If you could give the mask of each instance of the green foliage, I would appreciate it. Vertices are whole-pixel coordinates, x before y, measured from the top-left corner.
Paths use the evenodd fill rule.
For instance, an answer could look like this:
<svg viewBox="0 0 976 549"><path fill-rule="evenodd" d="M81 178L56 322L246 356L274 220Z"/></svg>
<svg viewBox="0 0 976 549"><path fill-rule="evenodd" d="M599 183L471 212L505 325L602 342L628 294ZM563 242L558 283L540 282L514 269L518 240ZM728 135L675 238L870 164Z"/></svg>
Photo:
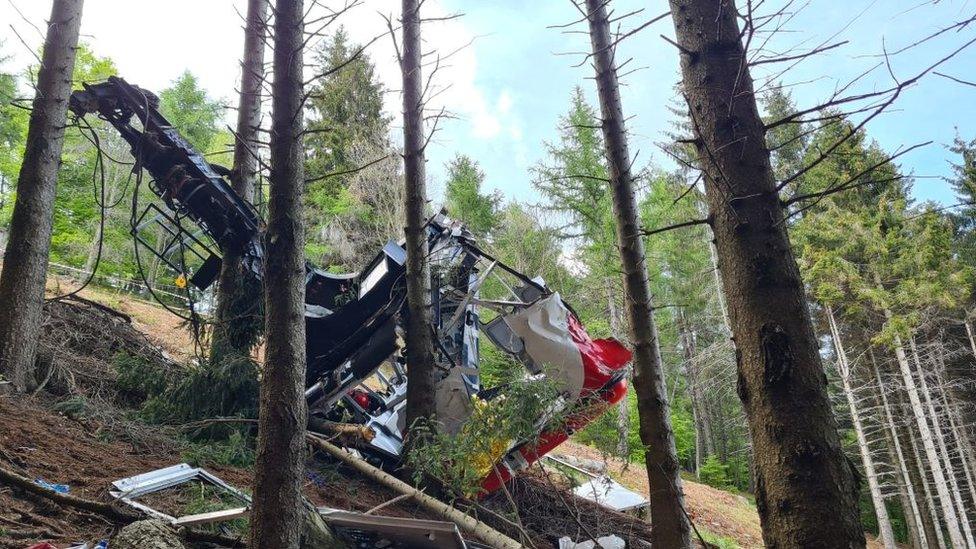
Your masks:
<svg viewBox="0 0 976 549"><path fill-rule="evenodd" d="M807 174L804 185L813 190L827 189L849 179L864 184L851 190L824 198L815 208L809 209L795 225L792 235L798 251L801 270L816 299L826 305L844 302L847 321L866 322L868 313L887 311L893 315L876 337L874 342L890 344L896 335L905 338L915 329L925 311L932 308L953 309L963 296L958 289L970 283L972 272L960 264L953 243L953 225L930 205L914 211L909 198L910 181L898 173L896 166L883 162L886 154L859 132L853 138L841 146L845 149ZM841 137L848 123L823 125L814 138L811 148L834 142ZM868 169L881 163L877 170Z"/></svg>
<svg viewBox="0 0 976 549"><path fill-rule="evenodd" d="M138 405L150 398L158 396L164 392L168 382L166 378L160 374L158 367L141 357L122 352L113 357L112 363L117 375L115 385L120 396L129 403L133 405Z"/></svg>
<svg viewBox="0 0 976 549"><path fill-rule="evenodd" d="M182 135L200 152L211 152L211 148L217 143L216 138L219 132L217 124L221 115L221 106L219 102L209 98L206 93L200 86L198 78L188 71L184 71L171 86L159 94L159 110Z"/></svg>
<svg viewBox="0 0 976 549"><path fill-rule="evenodd" d="M548 163L541 163L533 168L535 188L548 200L547 208L568 218L573 224L561 236L581 241L580 256L594 271L596 277L619 273L619 260L615 248L616 239L611 200L607 182L609 177L604 157L603 143L596 111L587 103L581 88L576 86L571 97L570 110L559 122L560 139L558 145L546 144Z"/></svg>
<svg viewBox="0 0 976 549"><path fill-rule="evenodd" d="M241 467L250 467L254 465L255 455L253 448L254 444L253 438L239 430L233 430L224 440L210 440L203 442L189 442L186 448L181 454L182 460L196 467L226 466Z"/></svg>
<svg viewBox="0 0 976 549"><path fill-rule="evenodd" d="M173 381L162 393L148 400L142 411L144 417L151 422L184 422L219 417L256 418L258 408L258 365L249 357L230 354L220 363L209 362L202 366L191 369L182 377ZM240 424L222 424L201 430L200 435L209 438L223 438L232 435L242 428Z"/></svg>
<svg viewBox="0 0 976 549"><path fill-rule="evenodd" d="M16 75L0 72L0 217L4 210L3 206L11 186L7 181L15 180L18 174L26 133L29 116L27 111L14 105L13 101L19 97L17 80ZM7 59L0 55L0 69ZM0 218L0 224L6 224L5 220Z"/></svg>
<svg viewBox="0 0 976 549"><path fill-rule="evenodd" d="M783 181L800 171L804 166L804 156L809 140L807 124L799 123L791 123L778 126L770 130L766 136L767 145L771 151L771 160L775 177L779 181ZM790 93L783 86L774 86L760 98L766 114L764 121L768 123L780 120L797 112ZM795 191L797 187L795 183L789 187L789 191Z"/></svg>
<svg viewBox="0 0 976 549"><path fill-rule="evenodd" d="M957 134L949 150L959 157L958 163L952 163L953 175L950 181L957 196L961 207L950 214L955 230L956 247L959 259L971 269L976 270L976 139L967 142Z"/></svg>
<svg viewBox="0 0 976 549"><path fill-rule="evenodd" d="M52 410L73 419L84 419L91 416L94 412L92 405L86 397L80 395L76 395L56 403L52 406Z"/></svg>
<svg viewBox="0 0 976 549"><path fill-rule="evenodd" d="M375 72L374 63L359 45L351 43L345 30L340 27L314 55L313 82L308 101L307 134L305 139L307 184L304 199L304 214L307 229L306 234L308 256L319 261L332 252L327 242L329 226L335 217L350 214L362 206L347 192L357 169L385 154L390 121L382 112L384 88ZM356 155L356 149L363 147L380 152L367 160Z"/></svg>
<svg viewBox="0 0 976 549"><path fill-rule="evenodd" d="M448 176L445 192L445 202L449 215L464 222L467 227L476 235L488 235L498 224L499 208L502 198L498 192L490 195L481 194L485 175L476 162L466 155L458 155L447 164Z"/></svg>
<svg viewBox="0 0 976 549"><path fill-rule="evenodd" d="M734 488L730 480L729 475L728 466L723 463L714 455L710 455L702 463L698 473L699 480L705 484L723 490L730 490Z"/></svg>
<svg viewBox="0 0 976 549"><path fill-rule="evenodd" d="M705 541L715 549L740 549L740 547L736 541L736 540L730 537L714 534L700 526L697 526L698 529Z"/></svg>
<svg viewBox="0 0 976 549"><path fill-rule="evenodd" d="M539 436L538 421L546 417L546 424L558 426L564 421L562 415L552 413L551 407L560 393L552 381L544 380L527 380L521 379L508 384L502 394L486 401L477 398L473 399L473 412L456 435L445 434L436 424L424 423L413 426L410 435L425 442L413 446L407 453L406 464L413 470L417 483L427 477L436 479L455 494L469 496L477 493L482 479L490 474L495 464L513 444L521 442L532 444Z"/></svg>
<svg viewBox="0 0 976 549"><path fill-rule="evenodd" d="M183 506L181 515L187 515L200 514L229 509L241 505L241 501L218 487L202 482L194 482L181 486L184 492L189 492L189 500ZM242 537L248 532L249 522L247 516L229 521L200 525L196 527L205 531L211 531L215 533L226 534L225 530L229 530L234 535Z"/></svg>

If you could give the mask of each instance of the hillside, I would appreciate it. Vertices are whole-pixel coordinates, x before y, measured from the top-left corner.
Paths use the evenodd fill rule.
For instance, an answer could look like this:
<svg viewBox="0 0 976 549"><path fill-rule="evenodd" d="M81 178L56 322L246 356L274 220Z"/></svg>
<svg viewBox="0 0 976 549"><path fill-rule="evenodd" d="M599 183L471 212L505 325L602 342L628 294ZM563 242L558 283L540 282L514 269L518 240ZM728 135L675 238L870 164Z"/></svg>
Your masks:
<svg viewBox="0 0 976 549"><path fill-rule="evenodd" d="M204 466L234 486L249 487L252 475L246 466L233 465L235 448L195 446L180 438L178 429L148 426L116 406L102 378L112 376L96 367L97 359L73 357L63 376L79 381L86 372L90 379L75 382L83 393L97 386L98 396L81 397L72 394L56 379L47 388L55 394L41 393L30 399L0 395L0 464L25 476L71 486L71 494L98 500L107 500L106 490L112 480L185 461ZM154 304L102 289L85 289L80 295L131 317L131 324L120 320L121 330L102 325L66 329L75 340L85 340L86 348L104 364L121 345L141 345L137 340L143 336L150 346L161 351L160 361L184 361L192 355L193 341L179 319ZM9 491L0 491L0 522L0 547L22 547L27 540L48 539L60 543L108 536L114 527L88 514L64 510L51 514L45 503L16 497ZM746 498L691 481L684 482L689 515L708 541L722 547L761 548L761 532L755 507ZM395 498L396 494L348 471L327 468L309 470L306 494L316 504L362 512ZM647 494L647 480L641 464L627 464L571 440L557 449L557 453L592 460L605 460L610 475L631 489ZM385 507L382 514L430 518L411 504L400 503ZM548 536L557 528L553 517L525 516L527 529L539 528ZM539 501L539 483L529 478L515 490L517 498ZM52 280L49 291L62 292L73 286L70 280ZM68 323L63 314L49 311L47 329L54 322ZM128 334L120 344L117 334ZM64 345L64 334L54 338Z"/></svg>

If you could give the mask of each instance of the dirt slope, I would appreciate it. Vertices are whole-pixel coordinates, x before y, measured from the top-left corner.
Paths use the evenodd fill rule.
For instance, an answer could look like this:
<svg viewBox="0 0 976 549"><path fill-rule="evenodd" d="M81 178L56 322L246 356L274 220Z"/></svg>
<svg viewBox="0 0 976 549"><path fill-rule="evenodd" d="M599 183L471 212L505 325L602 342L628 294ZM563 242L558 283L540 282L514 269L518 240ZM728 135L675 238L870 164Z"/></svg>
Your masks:
<svg viewBox="0 0 976 549"><path fill-rule="evenodd" d="M74 495L109 501L107 490L112 480L183 461L180 444L163 435L154 437L141 429L127 437L123 427L103 417L77 420L51 411L49 402L0 396L0 464L27 476L70 485ZM98 518L64 509L53 509L46 502L14 498L10 489L0 486L0 547L25 547L25 539L50 539L62 544L108 536L114 527ZM687 480L684 485L689 513L696 525L712 534L733 540L742 548L762 547L761 529L755 507L743 497ZM158 306L126 295L94 288L84 290L81 295L131 316L133 326L178 361L192 357L193 339L180 320ZM364 512L397 496L358 477L339 475L334 471L309 471L306 494L317 504ZM592 460L605 461L612 476L624 485L647 495L648 490L645 472L639 464L625 464L592 448L569 441L555 452ZM230 467L208 467L230 483L243 488L251 484L250 470ZM428 518L407 503L385 508L382 514ZM51 280L48 293L63 293L75 285L70 279ZM869 539L869 547L881 547L875 540ZM17 538L10 533L35 533Z"/></svg>

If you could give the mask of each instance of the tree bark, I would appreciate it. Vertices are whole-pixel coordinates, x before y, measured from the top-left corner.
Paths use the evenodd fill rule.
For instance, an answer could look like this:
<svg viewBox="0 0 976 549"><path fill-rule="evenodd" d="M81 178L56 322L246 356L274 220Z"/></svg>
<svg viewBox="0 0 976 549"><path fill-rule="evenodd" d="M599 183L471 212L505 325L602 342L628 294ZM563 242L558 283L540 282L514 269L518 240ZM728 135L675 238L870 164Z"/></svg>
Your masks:
<svg viewBox="0 0 976 549"><path fill-rule="evenodd" d="M884 429L889 453L898 470L901 481L899 485L899 490L910 533L914 546L922 548L928 547L928 539L923 525L923 521L912 480L894 421L888 399L885 390L885 386L873 352L869 347L869 354L878 388L877 392L883 414Z"/></svg>
<svg viewBox="0 0 976 549"><path fill-rule="evenodd" d="M269 0L248 0L240 90L231 181L233 189L241 198L250 203L254 202L255 181L258 175L257 151L261 119L262 87L264 80L264 60ZM211 350L212 362L219 363L225 352L247 357L256 335L248 327L259 324L259 319L242 319L238 317L253 315L255 295L247 295L256 291L256 285L248 285L249 276L241 262L243 250L229 249L224 252L218 281L216 319ZM246 333L236 333L242 329Z"/></svg>
<svg viewBox="0 0 976 549"><path fill-rule="evenodd" d="M859 518L856 470L844 455L826 389L826 381L800 275L791 249L765 141L765 128L758 111L745 51L740 40L736 7L731 0L669 0L681 57L683 86L692 120L727 304L736 350L739 395L748 419L754 450L756 473L756 499L766 545L770 547L864 547L865 541Z"/></svg>
<svg viewBox="0 0 976 549"><path fill-rule="evenodd" d="M861 458L879 528L879 534L885 549L893 549L897 547L890 519L878 479L870 447L868 443L856 397L851 381L851 370L847 355L841 337L838 325L831 306L827 305L825 309L836 355L838 369L849 408Z"/></svg>
<svg viewBox="0 0 976 549"><path fill-rule="evenodd" d="M427 259L428 250L425 222L426 189L424 115L420 0L402 0L402 57L400 61L403 81L405 211L406 216L405 241L407 259L406 276L408 316L406 334L406 353L408 376L406 415L408 428L412 428L418 420L432 417L435 411L434 396L435 387L433 345L431 330L431 297L429 265Z"/></svg>
<svg viewBox="0 0 976 549"><path fill-rule="evenodd" d="M254 494L249 544L254 549L264 548L297 549L302 531L304 510L301 487L304 472L306 408L304 389L306 363L304 310L305 278L303 245L304 237L301 210L304 181L303 120L303 0L277 0L275 13L270 162L271 170L268 223L266 233L265 285L266 333L267 338L266 355L261 381L258 444L255 468Z"/></svg>
<svg viewBox="0 0 976 549"><path fill-rule="evenodd" d="M24 155L18 178L16 200L14 204L0 282L0 366L0 370L19 392L35 388L34 364L40 328L47 268L49 258L57 177L60 165L67 111L84 0L54 0L48 27L29 124Z"/></svg>
<svg viewBox="0 0 976 549"><path fill-rule="evenodd" d="M617 237L624 277L626 311L634 353L633 364L633 382L637 397L641 439L645 447L645 458L651 497L652 544L659 547L680 548L690 546L690 527L684 508L684 497L669 408L647 271L643 240L638 217L633 180L630 168L632 161L629 153L613 49L611 42L609 17L604 0L587 0L586 6L602 116L602 125L615 216Z"/></svg>

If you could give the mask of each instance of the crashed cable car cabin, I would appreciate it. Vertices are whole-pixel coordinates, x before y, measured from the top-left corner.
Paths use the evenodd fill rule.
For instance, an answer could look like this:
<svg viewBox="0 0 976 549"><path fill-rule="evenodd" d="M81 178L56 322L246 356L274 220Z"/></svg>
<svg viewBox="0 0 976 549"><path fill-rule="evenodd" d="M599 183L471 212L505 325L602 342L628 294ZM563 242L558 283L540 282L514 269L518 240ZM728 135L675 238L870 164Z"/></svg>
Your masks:
<svg viewBox="0 0 976 549"><path fill-rule="evenodd" d="M488 493L537 460L626 395L625 368L631 353L614 339L591 339L570 306L543 282L513 270L478 247L471 234L458 222L437 214L426 225L430 255L435 359L441 376L436 387L436 417L448 434L455 434L471 414L477 398L489 405L504 392L504 387L484 388L479 377L479 345L490 343L523 366L527 376L549 379L560 393L555 406L563 417L557 424L538 417L535 438L508 441L481 483ZM236 251L246 272L261 282L263 275L262 221L255 209L235 193L224 178L230 172L207 162L158 111L158 97L115 76L105 82L86 86L70 97L70 110L79 117L95 115L112 125L131 147L138 182L142 168L152 176L148 186L163 204L151 203L133 218L132 235L178 274L187 275L192 286L206 290L220 270L220 252ZM403 449L407 381L402 336L402 314L405 310L405 250L391 240L359 274L336 275L307 264L305 313L307 350L306 397L311 415L369 426L376 436L358 449L375 461L397 462ZM162 225L171 237L169 245L157 251L141 235L154 224ZM497 298L487 298L488 287Z"/></svg>

